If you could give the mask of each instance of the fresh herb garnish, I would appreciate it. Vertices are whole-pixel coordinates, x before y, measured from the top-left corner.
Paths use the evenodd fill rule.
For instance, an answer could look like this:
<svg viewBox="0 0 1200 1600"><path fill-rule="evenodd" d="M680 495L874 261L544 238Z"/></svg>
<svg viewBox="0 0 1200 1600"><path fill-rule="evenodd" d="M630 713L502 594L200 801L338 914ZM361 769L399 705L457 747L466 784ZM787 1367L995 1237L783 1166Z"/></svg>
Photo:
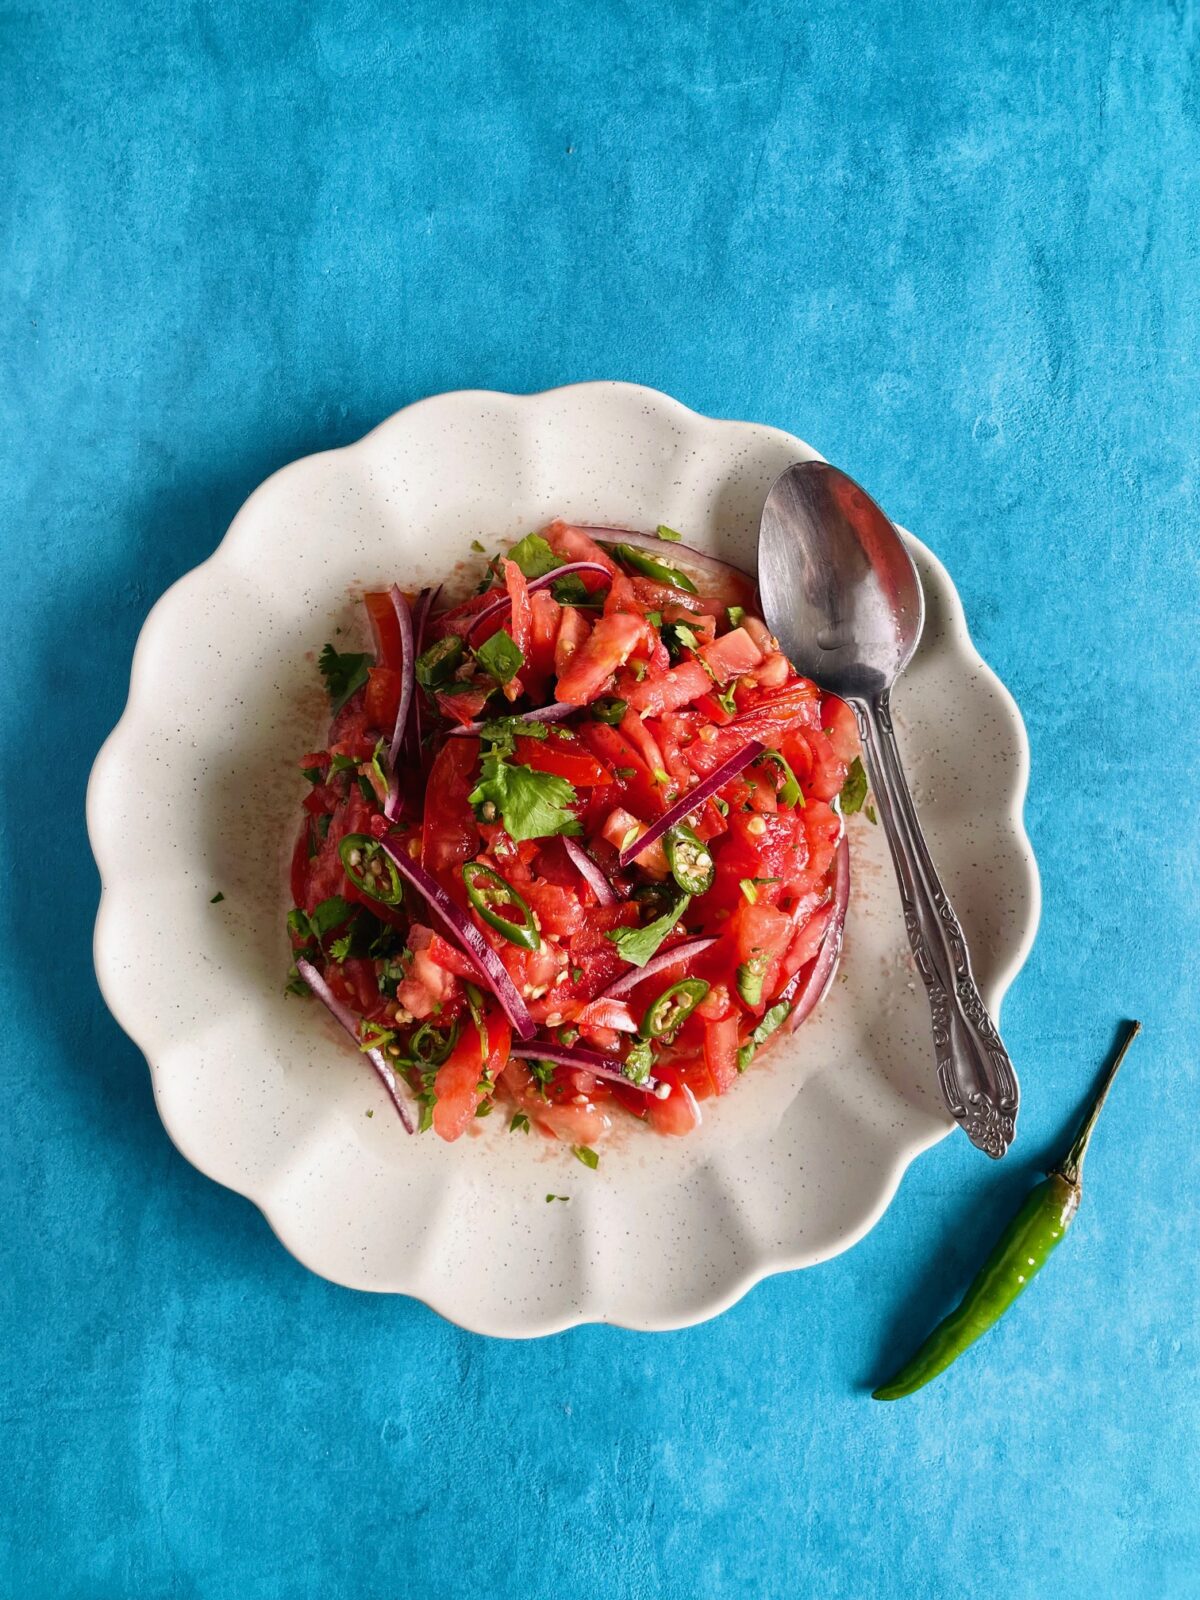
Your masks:
<svg viewBox="0 0 1200 1600"><path fill-rule="evenodd" d="M868 782L861 758L855 757L849 768L846 779L839 796L839 806L844 815L854 814L863 809L868 793Z"/></svg>
<svg viewBox="0 0 1200 1600"><path fill-rule="evenodd" d="M769 956L760 948L754 946L748 960L736 968L736 984L739 995L747 1006L755 1007L761 1004L764 981L770 964Z"/></svg>
<svg viewBox="0 0 1200 1600"><path fill-rule="evenodd" d="M515 1112L512 1117L509 1124L509 1132L518 1131L529 1132L531 1126L529 1117L525 1114L521 1112Z"/></svg>
<svg viewBox="0 0 1200 1600"><path fill-rule="evenodd" d="M577 573L569 573L553 582L550 587L553 598L563 605L582 606L595 603L592 595L582 577Z"/></svg>
<svg viewBox="0 0 1200 1600"><path fill-rule="evenodd" d="M224 892L219 891L210 898L210 904L218 904L225 900Z"/></svg>
<svg viewBox="0 0 1200 1600"><path fill-rule="evenodd" d="M366 654L339 653L327 642L318 659L318 667L325 681L334 713L339 712L349 698L366 682L368 670L373 663L373 657Z"/></svg>
<svg viewBox="0 0 1200 1600"><path fill-rule="evenodd" d="M548 1193L545 1195L546 1204L555 1201L568 1202L570 1197Z"/></svg>
<svg viewBox="0 0 1200 1600"><path fill-rule="evenodd" d="M324 773L320 767L306 767L301 769L303 776L314 786L320 784L324 781Z"/></svg>
<svg viewBox="0 0 1200 1600"><path fill-rule="evenodd" d="M486 553L486 546L477 538L472 540L470 548L477 553Z"/></svg>
<svg viewBox="0 0 1200 1600"><path fill-rule="evenodd" d="M509 760L514 748L514 723L526 735L528 726L507 718L484 726L481 732L486 748L482 758L480 782L467 798L478 814L486 807L492 807L490 821L499 817L510 836L515 842L561 834L579 834L582 826L568 807L576 801L576 792L571 783L558 775L542 772Z"/></svg>
<svg viewBox="0 0 1200 1600"><path fill-rule="evenodd" d="M609 931L606 936L615 944L621 957L633 966L642 967L651 959L683 915L690 901L691 896L684 894L671 909L644 927L636 928L619 928Z"/></svg>
<svg viewBox="0 0 1200 1600"><path fill-rule="evenodd" d="M700 639L692 628L683 622L672 622L661 627L660 635L673 663L682 659L685 650L698 650L700 643Z"/></svg>
<svg viewBox="0 0 1200 1600"><path fill-rule="evenodd" d="M287 924L289 931L301 940L301 947L312 943L322 946L326 935L346 921L352 909L349 903L341 896L333 896L321 901L310 915L299 908L294 908L288 913Z"/></svg>
<svg viewBox="0 0 1200 1600"><path fill-rule="evenodd" d="M754 880L751 878L744 878L739 881L739 888L745 899L752 905L757 903L758 896Z"/></svg>
<svg viewBox="0 0 1200 1600"><path fill-rule="evenodd" d="M599 1166L599 1156L596 1151L589 1147L576 1145L571 1147L572 1152L581 1163L593 1170Z"/></svg>
<svg viewBox="0 0 1200 1600"><path fill-rule="evenodd" d="M672 542L680 542L682 538L682 534L664 525L659 524L656 529L657 537L661 540Z"/></svg>
<svg viewBox="0 0 1200 1600"><path fill-rule="evenodd" d="M727 615L731 628L737 628L741 626L745 616L745 609L738 605L732 605L727 607Z"/></svg>
<svg viewBox="0 0 1200 1600"><path fill-rule="evenodd" d="M508 551L508 558L516 563L527 579L535 579L546 575L564 564L563 559L555 553L541 535L534 533L525 536ZM570 577L578 576L571 573Z"/></svg>
<svg viewBox="0 0 1200 1600"><path fill-rule="evenodd" d="M643 1084L649 1076L654 1062L653 1051L649 1039L638 1039L632 1044L622 1065L622 1074L637 1086Z"/></svg>
<svg viewBox="0 0 1200 1600"><path fill-rule="evenodd" d="M782 772L784 781L778 791L778 800L785 808L804 807L805 803L801 788L792 768L781 752L772 748L766 748L759 759L772 761Z"/></svg>
<svg viewBox="0 0 1200 1600"><path fill-rule="evenodd" d="M791 1005L790 1001L779 1001L768 1010L747 1041L739 1047L737 1054L737 1067L739 1072L745 1071L758 1048L780 1027L790 1013Z"/></svg>
<svg viewBox="0 0 1200 1600"><path fill-rule="evenodd" d="M735 699L735 686L731 684L726 690L717 692L715 698L724 710L731 716L735 716L738 710Z"/></svg>

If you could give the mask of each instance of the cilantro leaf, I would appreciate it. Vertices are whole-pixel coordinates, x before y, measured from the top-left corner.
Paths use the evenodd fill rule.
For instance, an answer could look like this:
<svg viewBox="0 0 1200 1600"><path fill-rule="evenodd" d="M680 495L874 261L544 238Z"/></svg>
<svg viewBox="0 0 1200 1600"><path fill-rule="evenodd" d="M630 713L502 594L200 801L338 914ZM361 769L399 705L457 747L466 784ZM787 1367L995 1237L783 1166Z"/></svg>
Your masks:
<svg viewBox="0 0 1200 1600"><path fill-rule="evenodd" d="M778 793L778 800L785 808L805 807L805 801L798 781L790 765L782 753L771 748L765 749L759 760L770 760L780 768L784 777L784 782Z"/></svg>
<svg viewBox="0 0 1200 1600"><path fill-rule="evenodd" d="M506 630L500 629L474 651L477 660L489 675L502 685L510 682L525 663L524 654Z"/></svg>
<svg viewBox="0 0 1200 1600"><path fill-rule="evenodd" d="M529 1117L525 1114L520 1112L515 1112L512 1117L509 1126L509 1133L519 1130L528 1133L531 1125Z"/></svg>
<svg viewBox="0 0 1200 1600"><path fill-rule="evenodd" d="M325 681L334 713L338 712L348 700L367 680L368 669L373 663L373 657L367 654L339 653L327 642L318 659L318 667Z"/></svg>
<svg viewBox="0 0 1200 1600"><path fill-rule="evenodd" d="M346 920L351 911L351 906L341 895L335 895L324 900L318 904L308 918L308 923L316 939L320 942L326 934Z"/></svg>
<svg viewBox="0 0 1200 1600"><path fill-rule="evenodd" d="M745 609L738 605L732 605L727 607L727 614L731 627L735 629L741 626L745 616Z"/></svg>
<svg viewBox="0 0 1200 1600"><path fill-rule="evenodd" d="M615 944L621 957L635 967L642 967L650 960L679 921L690 902L690 896L683 895L673 908L642 928L619 928L609 931L606 936Z"/></svg>
<svg viewBox="0 0 1200 1600"><path fill-rule="evenodd" d="M791 1009L791 1002L781 1000L771 1007L765 1014L745 1044L739 1047L737 1055L737 1067L739 1071L744 1071L752 1059L758 1047L774 1034L786 1019Z"/></svg>
<svg viewBox="0 0 1200 1600"><path fill-rule="evenodd" d="M553 582L550 587L553 598L561 604L577 606L593 603L591 593L579 573L569 573Z"/></svg>
<svg viewBox="0 0 1200 1600"><path fill-rule="evenodd" d="M643 1084L649 1076L654 1060L652 1047L649 1040L636 1040L631 1046L622 1065L622 1074L637 1086Z"/></svg>
<svg viewBox="0 0 1200 1600"><path fill-rule="evenodd" d="M861 758L856 756L850 767L839 797L840 809L844 815L854 814L860 811L866 802L868 791L868 782Z"/></svg>
<svg viewBox="0 0 1200 1600"><path fill-rule="evenodd" d="M470 548L477 553L486 553L486 547L479 539L475 538L471 542Z"/></svg>
<svg viewBox="0 0 1200 1600"><path fill-rule="evenodd" d="M682 534L664 525L659 524L656 529L657 538L669 542L680 542L682 538Z"/></svg>
<svg viewBox="0 0 1200 1600"><path fill-rule="evenodd" d="M218 904L224 901L225 897L223 891L219 891L210 898L210 904Z"/></svg>
<svg viewBox="0 0 1200 1600"><path fill-rule="evenodd" d="M527 579L537 579L565 564L562 558L556 554L541 535L534 533L525 536L508 551L508 558L516 563Z"/></svg>
<svg viewBox="0 0 1200 1600"><path fill-rule="evenodd" d="M512 763L491 751L483 760L480 783L468 798L475 808L490 803L503 821L505 829L515 842L555 835L581 833L581 824L568 808L576 799L575 789L568 780L553 774L536 771L527 766Z"/></svg>
<svg viewBox="0 0 1200 1600"><path fill-rule="evenodd" d="M599 1156L595 1150L585 1146L576 1145L571 1147L572 1152L581 1163L593 1170L599 1166Z"/></svg>

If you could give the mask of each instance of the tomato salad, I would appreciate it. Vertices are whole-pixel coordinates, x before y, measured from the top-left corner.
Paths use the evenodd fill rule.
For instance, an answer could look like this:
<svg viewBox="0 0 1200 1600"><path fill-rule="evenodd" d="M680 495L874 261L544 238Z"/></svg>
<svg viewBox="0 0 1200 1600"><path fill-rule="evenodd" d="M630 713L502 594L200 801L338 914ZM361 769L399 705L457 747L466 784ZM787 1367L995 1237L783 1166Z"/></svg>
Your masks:
<svg viewBox="0 0 1200 1600"><path fill-rule="evenodd" d="M861 806L865 790L851 711L795 672L755 609L755 584L742 572L682 544L678 536L572 526L558 521L493 558L474 597L445 609L428 589L411 600L397 588L364 596L375 645L370 655L324 648L319 663L335 711L326 747L301 761L310 786L292 864L292 991L320 998L385 1082L405 1127L454 1140L499 1106L513 1131L536 1129L569 1143L586 1162L620 1113L641 1119L663 1134L685 1135L701 1122L701 1101L728 1092L769 1038L801 1022L828 987L837 960L850 878L842 812Z"/></svg>

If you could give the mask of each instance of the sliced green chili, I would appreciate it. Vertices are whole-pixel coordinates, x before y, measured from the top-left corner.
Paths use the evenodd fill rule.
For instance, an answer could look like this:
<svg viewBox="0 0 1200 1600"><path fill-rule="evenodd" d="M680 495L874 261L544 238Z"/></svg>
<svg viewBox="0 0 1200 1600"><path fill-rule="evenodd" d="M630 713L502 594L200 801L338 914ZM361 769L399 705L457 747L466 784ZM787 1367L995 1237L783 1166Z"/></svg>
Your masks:
<svg viewBox="0 0 1200 1600"><path fill-rule="evenodd" d="M529 951L538 951L541 940L531 909L516 891L495 871L482 862L470 862L460 868L470 903L486 923L510 942ZM516 913L515 919L503 915L502 910Z"/></svg>
<svg viewBox="0 0 1200 1600"><path fill-rule="evenodd" d="M461 664L464 654L464 643L460 635L450 634L429 646L415 662L415 676L422 687L431 691L441 687Z"/></svg>
<svg viewBox="0 0 1200 1600"><path fill-rule="evenodd" d="M763 986L769 965L769 957L762 951L756 948L752 952L749 960L739 965L736 972L736 983L739 995L748 1006L755 1007L761 1003Z"/></svg>
<svg viewBox="0 0 1200 1600"><path fill-rule="evenodd" d="M691 579L677 568L656 558L629 544L619 543L607 548L626 566L643 575L691 594L699 592Z"/></svg>
<svg viewBox="0 0 1200 1600"><path fill-rule="evenodd" d="M713 859L707 847L687 824L681 823L668 831L663 840L664 848L673 877L683 892L692 895L702 895L712 884L715 872Z"/></svg>
<svg viewBox="0 0 1200 1600"><path fill-rule="evenodd" d="M591 714L595 719L612 726L618 725L623 719L628 708L627 702L621 699L613 698L605 698L593 702L589 708Z"/></svg>
<svg viewBox="0 0 1200 1600"><path fill-rule="evenodd" d="M692 978L680 981L667 989L651 1004L644 1016L641 1029L643 1034L656 1039L668 1039L674 1035L708 993L710 986L706 981Z"/></svg>
<svg viewBox="0 0 1200 1600"><path fill-rule="evenodd" d="M359 891L386 905L399 905L403 898L403 882L395 865L382 849L378 840L363 834L349 834L339 842L339 853L343 867L350 880ZM357 854L358 861L351 860Z"/></svg>

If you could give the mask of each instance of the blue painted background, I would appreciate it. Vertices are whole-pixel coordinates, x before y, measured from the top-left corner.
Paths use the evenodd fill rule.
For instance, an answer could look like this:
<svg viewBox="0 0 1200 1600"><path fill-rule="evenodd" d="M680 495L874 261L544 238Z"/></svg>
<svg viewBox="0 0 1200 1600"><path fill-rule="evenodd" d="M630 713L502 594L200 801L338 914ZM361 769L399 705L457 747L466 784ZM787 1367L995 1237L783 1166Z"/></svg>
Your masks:
<svg viewBox="0 0 1200 1600"><path fill-rule="evenodd" d="M1197 1071L1197 442L1200 438L1200 25L1190 0L1019 4L728 0L555 4L60 4L31 0L0 12L0 617L3 623L3 1110L0 1125L0 1593L28 1597L633 1596L1194 1595L1200 1560ZM1019 1148L999 1171L955 1138L919 1162L874 1234L829 1266L765 1284L713 1325L657 1338L594 1328L523 1347L467 1336L415 1304L353 1295L310 1277L284 1254L250 1205L201 1178L173 1152L154 1113L144 1064L101 1006L88 961L97 887L81 820L86 771L124 701L131 648L153 598L211 550L253 485L294 456L351 440L402 404L449 387L529 390L604 375L656 385L703 412L762 420L796 431L860 478L949 563L979 643L1024 707L1034 750L1029 822L1045 879L1043 931L1004 1016L1027 1091ZM880 1408L863 1390L949 1303L999 1220L1073 1117L1122 1016L1147 1023L1092 1150L1086 1208L1054 1267L986 1346L919 1399Z"/></svg>

